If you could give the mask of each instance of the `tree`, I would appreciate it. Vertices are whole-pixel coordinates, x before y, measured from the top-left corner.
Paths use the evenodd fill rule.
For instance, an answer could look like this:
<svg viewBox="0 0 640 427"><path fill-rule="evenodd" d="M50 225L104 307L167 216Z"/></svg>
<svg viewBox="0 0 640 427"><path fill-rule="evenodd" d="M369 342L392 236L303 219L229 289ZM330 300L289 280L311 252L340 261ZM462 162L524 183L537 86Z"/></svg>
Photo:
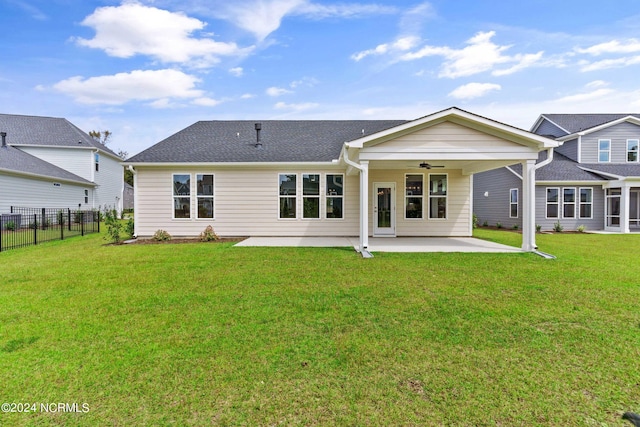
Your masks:
<svg viewBox="0 0 640 427"><path fill-rule="evenodd" d="M102 144L103 145L107 145L111 136L112 136L112 132L108 131L109 130L101 131L97 131L93 130L89 132L89 136L90 136L96 141Z"/></svg>

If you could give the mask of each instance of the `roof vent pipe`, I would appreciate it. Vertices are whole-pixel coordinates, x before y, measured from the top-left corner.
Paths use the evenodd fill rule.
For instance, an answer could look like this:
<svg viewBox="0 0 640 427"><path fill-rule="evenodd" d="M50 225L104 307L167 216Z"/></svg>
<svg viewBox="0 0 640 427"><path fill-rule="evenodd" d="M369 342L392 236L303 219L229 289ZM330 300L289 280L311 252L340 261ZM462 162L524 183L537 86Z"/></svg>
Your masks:
<svg viewBox="0 0 640 427"><path fill-rule="evenodd" d="M6 139L7 132L0 132L1 141L2 145L1 144L2 148L7 148Z"/></svg>
<svg viewBox="0 0 640 427"><path fill-rule="evenodd" d="M262 143L260 135L261 127L261 123L255 123L256 137L256 148L262 148Z"/></svg>

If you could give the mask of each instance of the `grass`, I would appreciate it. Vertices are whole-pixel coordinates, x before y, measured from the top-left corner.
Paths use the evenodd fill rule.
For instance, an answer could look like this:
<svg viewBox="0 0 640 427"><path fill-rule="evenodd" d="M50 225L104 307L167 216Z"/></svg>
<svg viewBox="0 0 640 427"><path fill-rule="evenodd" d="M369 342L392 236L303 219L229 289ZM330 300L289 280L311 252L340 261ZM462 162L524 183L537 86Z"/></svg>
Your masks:
<svg viewBox="0 0 640 427"><path fill-rule="evenodd" d="M559 257L550 261L531 254L378 254L372 259L362 259L350 249L302 248L233 248L231 243L209 244L106 246L98 234L0 253L0 402L87 403L88 413L0 413L0 425L564 425L620 425L623 410L640 411L640 321L637 255L640 251L639 235L554 234L537 236L541 250ZM518 246L522 237L517 233L479 229L478 237Z"/></svg>

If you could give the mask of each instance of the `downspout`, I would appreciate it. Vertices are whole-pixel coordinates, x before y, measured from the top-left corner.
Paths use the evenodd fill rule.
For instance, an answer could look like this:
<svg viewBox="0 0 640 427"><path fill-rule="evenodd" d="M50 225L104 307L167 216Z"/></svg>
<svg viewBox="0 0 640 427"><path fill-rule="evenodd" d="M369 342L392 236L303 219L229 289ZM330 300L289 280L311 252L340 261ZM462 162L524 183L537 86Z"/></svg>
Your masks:
<svg viewBox="0 0 640 427"><path fill-rule="evenodd" d="M538 171L537 170L547 165L553 160L554 152L554 148L552 147L547 149L547 159L539 163L534 166L534 170Z"/></svg>
<svg viewBox="0 0 640 427"><path fill-rule="evenodd" d="M547 149L547 159L539 163L534 166L534 172L552 162L554 155L554 149L555 148L551 147ZM533 250L532 252L547 259L555 259L555 256L541 252L537 250L538 248L535 237L535 230L533 230L531 239L532 241ZM533 212L535 216L535 201L532 207ZM534 192L535 190L535 183L534 185ZM534 202L535 200L535 194L534 196ZM535 220L534 223L535 226Z"/></svg>
<svg viewBox="0 0 640 427"><path fill-rule="evenodd" d="M366 201L367 207L362 206L365 204L363 201L366 195L362 195L362 191L364 180L368 180L368 168L365 167L351 160L348 155L349 144L345 143L343 147L343 158L346 164L359 170L361 183L360 188L361 193L360 196L360 216L361 214L360 223L360 253L365 258L370 258L374 256L368 251L368 231L365 232L364 222L368 220L368 213L366 213L368 206L368 200Z"/></svg>
<svg viewBox="0 0 640 427"><path fill-rule="evenodd" d="M137 186L138 188L137 181L137 172L132 165L128 165L128 170L132 172L133 176L134 190L134 230L133 237L137 239L138 215L138 195ZM123 197L124 199L124 194Z"/></svg>

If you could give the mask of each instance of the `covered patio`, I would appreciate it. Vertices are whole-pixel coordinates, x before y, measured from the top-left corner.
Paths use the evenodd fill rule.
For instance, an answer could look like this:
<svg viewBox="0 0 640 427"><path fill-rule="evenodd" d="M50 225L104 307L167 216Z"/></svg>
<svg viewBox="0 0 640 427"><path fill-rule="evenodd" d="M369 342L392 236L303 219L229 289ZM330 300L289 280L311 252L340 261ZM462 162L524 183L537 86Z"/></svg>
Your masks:
<svg viewBox="0 0 640 427"><path fill-rule="evenodd" d="M391 252L404 253L411 252L416 253L439 252L477 253L522 253L523 249L469 237L397 237L393 238L379 237L370 237L368 252ZM251 237L234 245L238 247L352 247L359 251L359 239L356 235L352 237Z"/></svg>

